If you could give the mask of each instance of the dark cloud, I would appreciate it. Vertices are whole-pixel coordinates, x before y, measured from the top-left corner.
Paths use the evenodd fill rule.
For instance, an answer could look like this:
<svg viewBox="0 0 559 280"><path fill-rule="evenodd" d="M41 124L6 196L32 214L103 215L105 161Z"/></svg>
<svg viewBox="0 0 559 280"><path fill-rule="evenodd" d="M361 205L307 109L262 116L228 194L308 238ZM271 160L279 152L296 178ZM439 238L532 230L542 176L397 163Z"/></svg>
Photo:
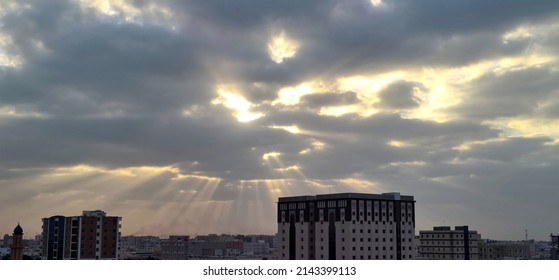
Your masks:
<svg viewBox="0 0 559 280"><path fill-rule="evenodd" d="M349 105L354 104L360 102L356 92L342 92L340 93L321 93L306 95L301 98L301 102L303 103L303 106L307 106L311 108L317 108L331 106L336 106Z"/></svg>
<svg viewBox="0 0 559 280"><path fill-rule="evenodd" d="M404 109L416 107L419 105L419 101L413 92L420 89L424 87L418 83L404 81L400 81L391 84L380 91L379 96L381 100L380 105L383 107L394 109Z"/></svg>
<svg viewBox="0 0 559 280"><path fill-rule="evenodd" d="M487 73L478 79L473 81L465 88L466 94L465 101L455 108L458 113L468 118L491 119L501 117L509 117L533 114L540 104L549 100L559 97L557 72L554 63L534 66L518 68L504 69L503 71Z"/></svg>

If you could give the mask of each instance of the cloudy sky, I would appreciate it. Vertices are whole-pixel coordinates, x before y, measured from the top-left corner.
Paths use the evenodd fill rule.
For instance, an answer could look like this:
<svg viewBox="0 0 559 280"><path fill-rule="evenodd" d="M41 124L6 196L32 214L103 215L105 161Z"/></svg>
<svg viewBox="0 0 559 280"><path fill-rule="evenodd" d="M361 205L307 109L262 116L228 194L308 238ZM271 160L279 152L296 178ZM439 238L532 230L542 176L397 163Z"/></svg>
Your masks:
<svg viewBox="0 0 559 280"><path fill-rule="evenodd" d="M123 234L149 235L228 233L274 233L277 197L337 192L398 192L416 197L417 230L439 225L470 225L486 238L523 240L526 228L531 238L546 240L551 232L559 231L559 0L453 0L308 0L304 1L220 0L193 1L165 0L0 0L0 234L9 233L19 220L29 237L40 231L41 218L57 214L78 215L83 210L101 209L123 218Z"/></svg>

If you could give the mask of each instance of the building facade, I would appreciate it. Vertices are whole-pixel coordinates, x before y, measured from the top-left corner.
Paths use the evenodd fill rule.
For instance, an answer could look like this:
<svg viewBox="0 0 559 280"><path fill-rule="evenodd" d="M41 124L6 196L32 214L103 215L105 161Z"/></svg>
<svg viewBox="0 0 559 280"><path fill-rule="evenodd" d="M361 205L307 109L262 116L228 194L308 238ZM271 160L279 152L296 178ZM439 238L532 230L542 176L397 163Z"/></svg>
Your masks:
<svg viewBox="0 0 559 280"><path fill-rule="evenodd" d="M167 239L161 239L161 259L166 260L184 260L188 259L188 252L189 248L188 244L189 244L190 237L185 235L186 236L171 236Z"/></svg>
<svg viewBox="0 0 559 280"><path fill-rule="evenodd" d="M533 241L502 241L486 240L479 243L479 255L480 259L485 260L527 260L531 259L535 254L535 245Z"/></svg>
<svg viewBox="0 0 559 280"><path fill-rule="evenodd" d="M414 259L415 219L415 202L413 196L402 196L398 193L369 194L351 193L340 193L311 196L286 197L280 198L277 204L278 240L279 245L278 252L278 259L314 259L325 260L362 259Z"/></svg>
<svg viewBox="0 0 559 280"><path fill-rule="evenodd" d="M559 260L559 235L550 234L551 243L550 254L550 258L553 260Z"/></svg>
<svg viewBox="0 0 559 280"><path fill-rule="evenodd" d="M434 227L433 230L426 230L420 231L420 248L419 252L422 259L445 260L475 260L479 259L479 243L481 239L480 235L475 231L469 230L469 226L456 226L454 230L447 226L441 226L437 227Z"/></svg>
<svg viewBox="0 0 559 280"><path fill-rule="evenodd" d="M43 218L43 235L42 258L47 260L86 259L118 259L120 247L120 239L121 217L113 216L107 216L106 213L100 210L93 211L83 211L83 215L70 217L60 216L53 216L49 218Z"/></svg>

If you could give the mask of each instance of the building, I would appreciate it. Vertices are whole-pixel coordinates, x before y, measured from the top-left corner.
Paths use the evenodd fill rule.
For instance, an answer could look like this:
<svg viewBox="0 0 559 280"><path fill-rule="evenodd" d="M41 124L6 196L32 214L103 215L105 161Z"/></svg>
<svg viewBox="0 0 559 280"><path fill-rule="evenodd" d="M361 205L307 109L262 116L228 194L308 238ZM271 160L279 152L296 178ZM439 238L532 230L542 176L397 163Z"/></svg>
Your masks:
<svg viewBox="0 0 559 280"><path fill-rule="evenodd" d="M553 260L559 260L559 235L555 235L551 234L550 236L551 240L550 257Z"/></svg>
<svg viewBox="0 0 559 280"><path fill-rule="evenodd" d="M318 259L322 260L361 259L414 259L415 219L415 202L413 196L402 196L398 193L369 194L353 193L340 193L311 196L280 197L277 206L278 238L279 247L278 254L278 259Z"/></svg>
<svg viewBox="0 0 559 280"><path fill-rule="evenodd" d="M24 255L29 257L33 259L39 259L41 258L42 250L42 237L40 234L36 235L35 235L34 239L24 239L23 242L24 246L23 251Z"/></svg>
<svg viewBox="0 0 559 280"><path fill-rule="evenodd" d="M156 236L122 236L120 244L119 257L121 259L135 260L150 259L161 259L161 239Z"/></svg>
<svg viewBox="0 0 559 280"><path fill-rule="evenodd" d="M12 260L22 260L23 258L23 231L22 227L18 224L14 229L13 234L13 242L10 248L11 261Z"/></svg>
<svg viewBox="0 0 559 280"><path fill-rule="evenodd" d="M3 238L2 245L5 248L9 248L10 246L13 242L13 236L8 235L10 234L5 234Z"/></svg>
<svg viewBox="0 0 559 280"><path fill-rule="evenodd" d="M469 226L456 226L453 231L450 226L439 226L432 229L434 230L426 230L420 231L420 254L422 259L447 260L475 260L479 259L479 249L480 235L475 231L469 230Z"/></svg>
<svg viewBox="0 0 559 280"><path fill-rule="evenodd" d="M259 255L266 255L270 253L270 251L269 244L267 243L263 240L259 240L256 242L246 242L241 245L243 245L243 249L242 251L244 255L250 255L248 256Z"/></svg>
<svg viewBox="0 0 559 280"><path fill-rule="evenodd" d="M100 210L93 211L83 211L83 215L70 217L60 216L53 216L49 218L43 218L43 235L42 258L49 260L82 259L118 259L120 247L120 239L121 217L113 216L107 216L106 213Z"/></svg>
<svg viewBox="0 0 559 280"><path fill-rule="evenodd" d="M534 241L502 241L486 240L479 243L479 255L480 259L487 260L527 260L531 259L535 254L535 246Z"/></svg>
<svg viewBox="0 0 559 280"><path fill-rule="evenodd" d="M188 251L189 247L188 245L190 238L189 236L169 236L169 239L161 239L161 259L166 260L186 260L188 257Z"/></svg>

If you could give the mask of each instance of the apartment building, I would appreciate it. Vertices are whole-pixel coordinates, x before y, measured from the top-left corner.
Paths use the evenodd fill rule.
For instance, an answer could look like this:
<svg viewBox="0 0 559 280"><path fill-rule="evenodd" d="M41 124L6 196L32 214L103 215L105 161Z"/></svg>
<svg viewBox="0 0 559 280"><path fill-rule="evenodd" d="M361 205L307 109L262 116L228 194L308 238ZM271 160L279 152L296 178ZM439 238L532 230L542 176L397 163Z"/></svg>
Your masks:
<svg viewBox="0 0 559 280"><path fill-rule="evenodd" d="M424 230L420 231L420 256L422 259L445 260L475 260L479 259L479 243L481 238L477 231L469 230L469 226L456 226L453 231L450 226L439 226L432 229L434 230Z"/></svg>
<svg viewBox="0 0 559 280"><path fill-rule="evenodd" d="M42 258L47 260L86 259L118 259L120 247L120 239L121 217L113 216L107 216L106 213L100 210L93 211L83 211L83 215L70 217L60 216L54 216L47 218L43 218L43 235Z"/></svg>
<svg viewBox="0 0 559 280"><path fill-rule="evenodd" d="M399 193L368 194L358 193L339 193L310 196L280 197L277 204L278 240L279 245L278 252L278 259L317 259L322 260L367 259L394 260L414 258L415 220L415 202L413 196L404 196Z"/></svg>
<svg viewBox="0 0 559 280"><path fill-rule="evenodd" d="M479 243L479 251L480 259L487 260L528 260L535 256L535 243L532 241L505 241L485 240Z"/></svg>
<svg viewBox="0 0 559 280"><path fill-rule="evenodd" d="M184 260L188 259L189 241L190 237L186 235L173 235L166 239L161 239L161 259L166 260Z"/></svg>

